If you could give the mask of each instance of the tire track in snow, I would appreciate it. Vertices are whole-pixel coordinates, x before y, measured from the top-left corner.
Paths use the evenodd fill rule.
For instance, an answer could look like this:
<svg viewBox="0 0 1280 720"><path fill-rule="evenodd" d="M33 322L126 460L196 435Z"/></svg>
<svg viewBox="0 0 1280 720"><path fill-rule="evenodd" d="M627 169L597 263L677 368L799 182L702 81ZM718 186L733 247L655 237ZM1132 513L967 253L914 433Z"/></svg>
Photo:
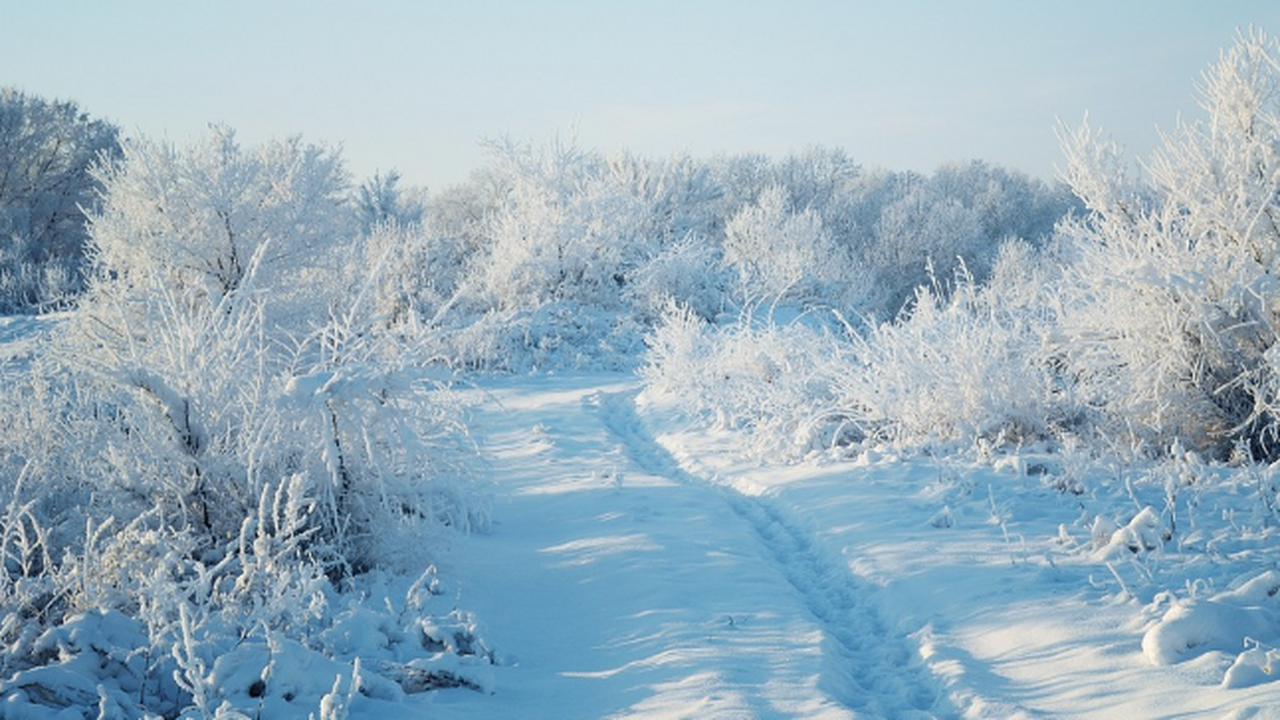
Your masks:
<svg viewBox="0 0 1280 720"><path fill-rule="evenodd" d="M936 680L925 670L917 646L909 639L892 631L876 610L873 601L874 585L856 576L841 560L831 558L815 545L811 535L787 520L767 497L751 497L713 478L700 477L688 471L648 433L635 410L636 391L595 396L589 403L599 410L604 426L619 439L631 458L648 472L686 484L699 484L716 489L733 511L750 525L792 588L799 594L827 637L823 650L831 662L831 676L823 679L826 688L838 701L863 714L888 718L951 716L957 714L944 697Z"/></svg>

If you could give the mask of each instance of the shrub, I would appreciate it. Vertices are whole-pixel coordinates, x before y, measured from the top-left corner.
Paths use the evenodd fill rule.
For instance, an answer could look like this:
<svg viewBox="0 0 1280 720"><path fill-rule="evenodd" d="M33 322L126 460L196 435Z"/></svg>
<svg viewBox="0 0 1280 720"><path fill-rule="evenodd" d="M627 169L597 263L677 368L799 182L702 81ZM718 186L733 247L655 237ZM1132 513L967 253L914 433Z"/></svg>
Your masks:
<svg viewBox="0 0 1280 720"><path fill-rule="evenodd" d="M848 348L814 316L803 316L786 321L767 313L756 317L752 307L732 323L720 325L707 322L691 310L672 303L649 338L646 362L640 371L647 384L645 393L649 400L669 403L690 417L698 418L718 428L745 432L750 439L752 452L761 457L792 459L847 439L849 428L835 411L835 388Z"/></svg>
<svg viewBox="0 0 1280 720"><path fill-rule="evenodd" d="M327 645L326 633L343 621L342 593L361 591L381 569L423 572L423 549L484 519L483 507L464 470L471 453L460 412L447 390L416 365L418 350L386 330L377 294L384 262L351 279L351 208L341 203L341 164L326 152L291 141L242 151L225 130L215 130L209 142L187 149L135 142L123 160L104 169L105 204L91 226L97 265L91 288L29 363L0 365L13 401L0 408L0 485L8 504L0 520L0 548L7 570L0 582L0 639L5 645L5 703L35 700L57 708L97 703L105 713L127 716L187 709L211 717L224 701L261 705L260 692L216 682L220 657L234 651L262 663L255 671L265 683L279 646L291 653L344 661L368 649ZM374 651L427 654L427 642L414 633L423 613L395 611L388 603L384 623L397 631ZM376 682L396 688L392 665ZM292 689L268 693L291 703Z"/></svg>
<svg viewBox="0 0 1280 720"><path fill-rule="evenodd" d="M937 285L917 288L914 301L897 321L869 326L849 334L851 345L847 370L836 379L837 407L869 437L910 446L1017 444L1051 438L1070 411L1057 391L1057 381L1043 351L1045 336L1052 320L1034 287L1042 287L1033 250L1021 242L1005 245L990 286L979 285L962 265L952 287L945 290Z"/></svg>
<svg viewBox="0 0 1280 720"><path fill-rule="evenodd" d="M1257 31L1242 36L1203 77L1199 100L1208 118L1182 124L1167 134L1151 162L1149 185L1128 181L1117 151L1086 125L1063 136L1067 159L1066 179L1087 205L1089 215L1069 221L1061 228L1078 259L1068 268L1060 349L1068 369L1087 402L1104 408L1113 432L1160 452L1178 441L1190 449L1224 457L1241 441L1258 457L1277 458L1277 400L1280 389L1277 334L1280 323L1276 277L1280 255L1280 54L1274 41Z"/></svg>
<svg viewBox="0 0 1280 720"><path fill-rule="evenodd" d="M335 289L339 298L348 288L332 281L356 235L354 215L347 203L346 174L338 155L323 146L302 143L300 138L269 142L250 149L241 148L230 128L216 126L201 140L184 148L140 138L126 144L122 156L94 171L104 188L104 206L90 217L94 259L98 266L93 286L127 297L130 288L162 287L187 302L215 305L234 293L252 272L256 292L269 291L272 297L266 309L270 323L303 325L323 321L331 302L322 292Z"/></svg>
<svg viewBox="0 0 1280 720"><path fill-rule="evenodd" d="M727 221L725 229L724 262L737 271L736 299L744 303L758 298L773 301L788 301L804 304L832 303L839 307L846 307L867 291L868 275L846 248L836 243L817 213L810 208L796 213L787 210L790 202L785 189L779 186L770 186L763 191L756 203L742 209Z"/></svg>

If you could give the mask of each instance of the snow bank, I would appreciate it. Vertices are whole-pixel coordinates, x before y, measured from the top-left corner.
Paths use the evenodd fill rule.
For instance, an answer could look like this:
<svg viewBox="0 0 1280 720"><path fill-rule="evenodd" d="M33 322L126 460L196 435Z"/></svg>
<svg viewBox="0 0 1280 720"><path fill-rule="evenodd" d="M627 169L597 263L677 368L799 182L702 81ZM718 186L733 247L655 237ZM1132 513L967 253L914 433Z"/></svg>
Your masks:
<svg viewBox="0 0 1280 720"><path fill-rule="evenodd" d="M1143 655L1154 665L1172 665L1211 651L1235 652L1243 648L1223 677L1222 683L1225 688L1245 687L1274 680L1273 667L1280 654L1273 646L1280 644L1280 572L1269 570L1247 580L1235 588L1204 599L1194 598L1178 601L1146 632L1142 640Z"/></svg>

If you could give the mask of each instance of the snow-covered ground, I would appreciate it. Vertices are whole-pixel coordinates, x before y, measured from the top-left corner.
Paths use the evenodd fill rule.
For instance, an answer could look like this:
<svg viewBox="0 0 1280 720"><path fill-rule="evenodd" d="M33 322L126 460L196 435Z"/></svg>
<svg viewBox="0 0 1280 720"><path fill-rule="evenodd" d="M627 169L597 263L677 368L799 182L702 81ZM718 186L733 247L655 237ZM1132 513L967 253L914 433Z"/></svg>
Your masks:
<svg viewBox="0 0 1280 720"><path fill-rule="evenodd" d="M954 461L875 458L776 467L742 460L732 435L708 432L645 400L635 379L622 375L485 378L474 390L473 434L490 457L495 497L492 529L461 541L441 569L460 605L473 613L497 659L492 695L451 689L431 700L433 717L739 717L1280 717L1280 689L1270 678L1266 643L1277 640L1274 575L1247 541L1208 550L1128 547L1145 542L1140 487L1127 490L1132 506L1113 528L1092 513L1110 505L1106 493L1061 491L1051 459L1017 459L983 468ZM1202 513L1220 512L1214 499L1201 497ZM1158 592L1180 576L1187 586ZM1255 650L1241 654L1249 634Z"/></svg>
<svg viewBox="0 0 1280 720"><path fill-rule="evenodd" d="M460 546L440 573L458 584L459 602L475 613L499 658L494 696L442 693L439 702L451 717L854 717L857 709L879 716L905 717L937 704L936 689L914 658L910 640L887 628L871 605L861 601L868 589L801 534L723 489L681 471L661 447L646 439L634 411L635 381L624 377L510 379L486 388L485 409L475 419L474 431L493 458L492 473L497 482L492 531Z"/></svg>
<svg viewBox="0 0 1280 720"><path fill-rule="evenodd" d="M61 315L50 315L43 318L31 316L0 316L0 365L19 362L30 357L40 338Z"/></svg>
<svg viewBox="0 0 1280 720"><path fill-rule="evenodd" d="M423 555L436 566L428 616L407 619L414 577L392 577L336 616L337 654L293 644L247 643L214 663L209 688L252 708L255 681L270 666L273 694L257 704L263 717L608 718L861 718L1162 717L1279 718L1280 575L1274 562L1278 468L1231 469L1192 462L1135 469L1031 451L973 462L955 457L900 458L887 451L777 465L750 460L745 438L682 418L631 374L471 376L460 392L492 499L490 526ZM0 717L95 717L95 700L128 692L127 675L94 661L128 656L146 643L131 619L90 613L48 636L75 650L55 664L1 679ZM395 623L402 620L447 643L454 622L467 649L426 659ZM427 691L395 673L419 664L462 680L463 687ZM0 326L15 339L31 338L33 327ZM6 346L16 357L27 353L16 340Z"/></svg>

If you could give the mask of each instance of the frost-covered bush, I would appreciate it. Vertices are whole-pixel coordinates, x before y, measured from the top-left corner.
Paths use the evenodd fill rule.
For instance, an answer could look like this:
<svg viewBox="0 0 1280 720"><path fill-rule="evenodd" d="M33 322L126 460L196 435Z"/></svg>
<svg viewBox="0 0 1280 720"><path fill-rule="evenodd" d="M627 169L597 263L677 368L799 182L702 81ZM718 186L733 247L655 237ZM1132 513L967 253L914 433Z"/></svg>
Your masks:
<svg viewBox="0 0 1280 720"><path fill-rule="evenodd" d="M403 226L421 223L426 211L426 191L419 188L402 188L399 183L401 178L398 172L391 171L386 173L376 173L359 184L354 197L357 222L362 231L367 234L374 231L378 226L391 224Z"/></svg>
<svg viewBox="0 0 1280 720"><path fill-rule="evenodd" d="M388 327L413 334L421 323L431 324L439 321L440 316L453 309L470 261L464 239L439 231L432 225L391 222L375 226L363 240L353 258L350 273L354 278L375 268L377 281L368 288L375 312Z"/></svg>
<svg viewBox="0 0 1280 720"><path fill-rule="evenodd" d="M720 220L713 208L720 194L705 168L682 156L656 162L627 154L608 157L559 142L543 149L509 142L492 144L494 163L476 177L470 192L458 189L430 205L422 223L426 237L449 238L448 260L431 276L457 278L446 300L416 301L418 319L431 331L425 341L437 356L458 367L535 368L610 366L632 363L642 334L634 328L652 317L668 296L686 297L713 313L719 304L719 275L700 276L701 268L713 269L720 248L717 242L700 243ZM409 296L431 281L424 275L411 279L402 292Z"/></svg>
<svg viewBox="0 0 1280 720"><path fill-rule="evenodd" d="M947 273L962 257L977 279L985 278L1000 240L1025 233L1034 245L1069 205L1059 192L1015 173L977 163L941 170L937 177L861 169L844 151L817 147L776 161L763 156L718 157L699 162L686 156L652 159L627 153L608 155L564 143L536 146L506 141L490 143L491 162L464 183L426 200L409 221L376 228L398 201L393 182L379 177L362 186L358 202L375 244L386 251L397 280L379 290L381 307L408 333L427 338L440 358L458 367L580 367L584 357L619 366L635 358L604 358L599 349L632 347L616 340L627 327L653 327L670 299L709 319L758 302L841 309L893 317L918 284L928 280L928 260ZM556 360L547 352L559 339L578 338L589 347ZM573 306L594 319L587 322L559 310ZM547 326L561 316L571 322L569 327ZM580 333L587 324L605 335Z"/></svg>
<svg viewBox="0 0 1280 720"><path fill-rule="evenodd" d="M102 476L94 479L97 494L140 511L151 504L166 509L170 522L215 539L233 533L264 491L300 472L312 480L317 496L313 523L332 551L331 570L345 572L387 560L377 547L394 548L401 529L446 522L459 527L470 522L464 499L454 495L460 473L448 460L462 449L454 438L464 434L446 397L411 364L414 353L378 332L377 319L358 298L352 307L315 327L297 327L298 337L281 336L267 324L265 306L271 296L249 281L214 306L177 297L164 286L137 288L127 311L120 304L86 307L70 320L58 347L78 385L79 401L110 417L100 448L88 443L76 450L104 464ZM114 342L123 329L137 327L146 341ZM96 291L89 299L101 302L106 296Z"/></svg>
<svg viewBox="0 0 1280 720"><path fill-rule="evenodd" d="M978 285L962 266L951 288L919 287L912 305L894 322L875 324L849 334L852 350L846 354L849 362L836 381L837 407L867 436L909 446L995 444L1014 444L1052 437L1071 412L1044 352L1045 336L1053 320L1042 293L1044 273L1038 272L1033 250L1020 242L1005 247L990 285Z"/></svg>
<svg viewBox="0 0 1280 720"><path fill-rule="evenodd" d="M705 236L691 232L682 238L668 244L631 274L623 296L639 320L651 324L656 323L671 302L678 302L703 318L713 319L725 308L728 298L727 286L731 282L724 266L722 247Z"/></svg>
<svg viewBox="0 0 1280 720"><path fill-rule="evenodd" d="M272 297L266 312L273 322L304 323L325 315L329 304L322 291L347 289L333 280L344 259L345 248L356 236L355 218L347 201L347 176L338 155L326 147L304 143L300 138L268 142L252 148L242 148L230 128L214 126L201 141L182 147L141 138L127 142L122 155L94 172L104 187L104 207L90 216L94 260L100 267L99 276L110 276L109 287L123 290L157 284L189 301L214 305L237 290L251 272L258 289L269 289Z"/></svg>
<svg viewBox="0 0 1280 720"><path fill-rule="evenodd" d="M1280 318L1276 275L1280 259L1280 58L1275 41L1256 31L1240 38L1202 78L1199 100L1208 118L1184 123L1163 136L1163 143L1149 164L1149 184L1129 180L1117 152L1086 125L1063 136L1067 156L1066 179L1088 206L1089 214L1066 223L1061 233L1073 243L1077 259L1068 269L1062 325L1064 362L1087 402L1105 408L1113 433L1159 452L1178 440L1193 449L1224 456L1243 440L1258 457L1277 456L1277 401L1280 396L1280 351L1276 347Z"/></svg>
<svg viewBox="0 0 1280 720"><path fill-rule="evenodd" d="M985 235L976 211L954 198L936 192L931 184L921 181L907 184L905 191L882 208L876 221L874 244L867 249L868 259L883 294L883 309L891 314L909 303L917 287L928 286L932 272L948 277L960 263L973 263L975 268L985 271L995 250L995 239Z"/></svg>
<svg viewBox="0 0 1280 720"><path fill-rule="evenodd" d="M698 418L717 428L739 430L749 434L754 452L763 457L790 459L846 439L842 434L848 429L835 413L835 384L844 367L845 345L814 315L786 319L773 317L765 308L754 308L762 313L759 317L748 312L730 324L711 324L687 308L672 304L650 337L646 363L640 370L649 400L671 404L689 416Z"/></svg>
<svg viewBox="0 0 1280 720"><path fill-rule="evenodd" d="M691 234L706 237L716 236L723 225L724 188L716 181L707 163L697 161L686 155L675 155L665 158L647 158L628 153L606 156L609 182L640 202L644 210L637 233L642 238L656 239L660 248L682 240Z"/></svg>
<svg viewBox="0 0 1280 720"><path fill-rule="evenodd" d="M865 210L864 188L869 187L869 179L886 173L863 169L844 149L816 146L775 159L762 155L745 155L714 158L708 162L714 179L722 187L722 199L718 207L725 220L744 208L756 203L770 187L781 188L787 197L786 211L795 214L811 211L820 218L824 227L841 242L853 245L869 224L860 210Z"/></svg>
<svg viewBox="0 0 1280 720"><path fill-rule="evenodd" d="M995 257L990 253L1005 238L1014 237L1036 246L1053 235L1056 224L1064 215L1083 208L1067 185L1060 182L1050 184L1015 171L975 160L970 162L949 164L938 167L928 181L934 195L949 199L974 212L986 241L997 241L978 257L966 257L965 262L977 278L985 278L985 262L981 274L975 269L978 263Z"/></svg>
<svg viewBox="0 0 1280 720"><path fill-rule="evenodd" d="M774 161L762 156L740 156L713 161L716 180L724 187L726 219L759 202L770 187L782 188L788 198L784 210L791 215L814 214L833 242L865 268L869 285L861 294L860 311L892 318L913 296L915 287L928 284L930 263L938 275L949 276L962 260L977 281L985 281L1000 244L1010 236L1038 246L1052 234L1056 222L1079 204L1063 184L1050 185L1025 175L979 161L941 166L933 175L861 167L839 149L815 148Z"/></svg>
<svg viewBox="0 0 1280 720"><path fill-rule="evenodd" d="M409 373L405 351L381 346L394 341L377 331L376 274L354 282L346 273L353 244L351 210L340 201L346 188L341 162L329 151L295 140L242 150L228 129L214 128L207 140L186 149L136 140L120 161L103 169L104 205L90 225L99 272L51 352L65 363L83 402L111 416L101 447L84 446L86 455L103 454L106 471L93 482L112 501L165 508L168 522L218 539L234 531L263 491L299 471L315 478L320 495L315 521L335 547L334 566L372 564L370 529L384 504L384 529L399 528L398 518L436 519L412 498L431 495L418 485L433 477L436 455L423 449L421 439L447 435L460 429L434 412L422 385ZM374 274L386 266L380 262L364 269Z"/></svg>
<svg viewBox="0 0 1280 720"><path fill-rule="evenodd" d="M576 302L549 302L530 310L490 310L480 314L448 318L424 336L418 345L424 354L457 369L523 373L581 369L630 370L643 352L646 328L627 315Z"/></svg>
<svg viewBox="0 0 1280 720"><path fill-rule="evenodd" d="M510 144L499 147L498 169L508 183L503 203L487 220L488 245L484 259L476 265L478 294L497 310L533 309L546 302L571 301L616 308L626 272L646 253L645 245L658 240L639 235L645 208L640 200L610 181L607 164L601 157L561 143L545 150Z"/></svg>
<svg viewBox="0 0 1280 720"><path fill-rule="evenodd" d="M499 310L533 309L543 302L573 301L615 310L632 272L690 233L705 231L715 220L705 207L718 196L704 172L679 157L665 163L644 161L629 155L609 158L560 143L544 149L510 144L495 146L496 164L494 171L504 192L500 202L485 220L486 247L474 266L471 290Z"/></svg>
<svg viewBox="0 0 1280 720"><path fill-rule="evenodd" d="M900 447L989 447L1053 439L1065 432L1083 432L1081 410L1057 375L1046 344L1054 322L1050 268L1044 267L1039 251L1024 242L1009 242L998 255L989 285L980 285L961 268L952 287L921 287L911 307L892 322L841 325L830 315L811 313L783 323L746 314L731 323L714 326L684 308L669 311L652 335L644 375L653 396L671 398L686 412L718 426L748 431L760 452L784 456L845 443L890 443Z"/></svg>
<svg viewBox="0 0 1280 720"><path fill-rule="evenodd" d="M789 454L834 443L891 442L908 446L1015 443L1086 431L1082 412L1047 348L1057 317L1054 295L1057 279L1038 249L1045 238L991 237L1006 226L1043 234L1051 224L1052 208L1064 209L1069 203L1043 200L1019 215L1009 204L1049 196L1043 187L980 165L950 169L931 178L907 174L868 172L818 153L818 168L794 159L774 169L766 163L731 163L738 182L749 184L782 177L814 201L798 208L787 184L766 184L725 223L724 265L736 274L736 304L755 298L776 308L833 305L855 321L844 326L822 313L807 314L801 322L761 322L751 310L727 325L699 324L686 309L666 316L653 333L646 376L655 393L673 397L688 411L723 426L747 428L762 451ZM956 277L955 284L923 283L936 271L934 259ZM970 271L965 258L973 258L982 276ZM873 317L887 310L892 320L878 323Z"/></svg>
<svg viewBox="0 0 1280 720"><path fill-rule="evenodd" d="M782 186L770 186L763 191L756 203L742 209L726 222L723 259L737 274L736 294L740 302L748 302L756 298L805 304L831 303L843 307L855 302L867 289L869 278L861 263L825 229L820 215L808 208L798 212L789 211L790 199Z"/></svg>
<svg viewBox="0 0 1280 720"><path fill-rule="evenodd" d="M0 486L8 509L0 519L0 551L10 572L0 586L0 638L5 644L4 702L76 708L91 700L108 715L137 716L143 711L212 717L222 705L257 714L300 713L293 701L316 704L333 680L310 697L276 674L285 663L325 662L353 678L352 659L382 652L388 665L364 669L365 687L388 696L422 689L437 654L417 611L371 611L390 634L372 648L328 637L349 620L343 597L364 591L381 570L420 573L443 535L483 522L483 509L463 467L471 455L459 407L417 362L422 350L388 328L382 295L388 238L358 239L337 157L294 141L243 150L221 129L205 144L181 149L141 142L103 172L105 204L91 226L97 265L90 288L29 363L0 365L13 401L0 408ZM234 650L263 686L228 686L219 662Z"/></svg>

